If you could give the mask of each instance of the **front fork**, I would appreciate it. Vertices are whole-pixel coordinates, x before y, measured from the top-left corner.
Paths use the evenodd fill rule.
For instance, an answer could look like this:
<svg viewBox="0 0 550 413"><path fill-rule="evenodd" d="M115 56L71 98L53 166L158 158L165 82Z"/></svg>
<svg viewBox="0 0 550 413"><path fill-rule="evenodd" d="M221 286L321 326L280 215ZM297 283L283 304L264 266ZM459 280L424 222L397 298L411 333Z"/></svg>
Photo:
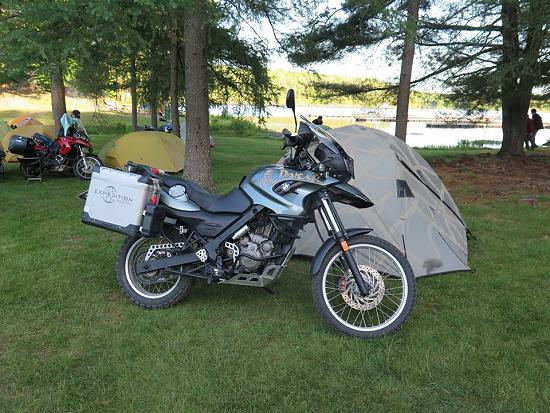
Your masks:
<svg viewBox="0 0 550 413"><path fill-rule="evenodd" d="M360 272L356 262L349 248L348 242L349 238L333 203L327 193L323 193L320 198L321 205L319 209L320 213L329 235L333 237L340 245L345 264L351 272L357 284L358 289L362 296L367 296L370 292L370 287L364 280Z"/></svg>
<svg viewBox="0 0 550 413"><path fill-rule="evenodd" d="M81 146L79 145L77 146L80 157L83 159L84 165L85 170L88 170L88 165L86 159L86 158L83 151Z"/></svg>

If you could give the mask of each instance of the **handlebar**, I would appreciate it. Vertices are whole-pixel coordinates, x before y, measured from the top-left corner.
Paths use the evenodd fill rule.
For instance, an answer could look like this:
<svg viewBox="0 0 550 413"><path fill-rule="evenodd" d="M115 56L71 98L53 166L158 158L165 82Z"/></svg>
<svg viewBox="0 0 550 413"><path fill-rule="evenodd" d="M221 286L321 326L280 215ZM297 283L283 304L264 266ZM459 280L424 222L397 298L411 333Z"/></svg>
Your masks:
<svg viewBox="0 0 550 413"><path fill-rule="evenodd" d="M284 149L288 147L292 147L295 148L299 146L303 143L301 138L298 134L293 135L286 129L284 129L282 133L283 133L282 137L283 141L282 149Z"/></svg>

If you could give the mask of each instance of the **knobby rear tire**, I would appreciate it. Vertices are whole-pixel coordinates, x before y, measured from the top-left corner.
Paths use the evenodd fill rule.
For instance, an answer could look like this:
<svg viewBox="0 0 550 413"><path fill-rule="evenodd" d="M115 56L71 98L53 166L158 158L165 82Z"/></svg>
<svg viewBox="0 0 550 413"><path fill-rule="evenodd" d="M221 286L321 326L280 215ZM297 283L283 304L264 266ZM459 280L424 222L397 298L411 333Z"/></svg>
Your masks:
<svg viewBox="0 0 550 413"><path fill-rule="evenodd" d="M119 285L123 293L135 304L147 309L158 309L171 307L189 296L194 282L194 278L183 276L178 277L175 285L165 294L149 294L141 289L136 280L135 266L136 262L141 262L140 252L138 248L145 243L151 241L151 238L145 238L138 235L127 238L119 250L117 261L117 277Z"/></svg>
<svg viewBox="0 0 550 413"><path fill-rule="evenodd" d="M361 338L373 338L392 334L401 328L413 310L416 298L415 277L411 266L404 255L394 246L385 240L370 235L356 235L347 242L360 268L365 280L369 280L374 287L370 296L365 298L360 296L350 272L343 271L343 263L339 259L342 253L340 246L336 244L323 259L319 273L312 277L312 290L315 307L325 322L340 333ZM381 316L383 320L387 314L388 319L380 321Z"/></svg>

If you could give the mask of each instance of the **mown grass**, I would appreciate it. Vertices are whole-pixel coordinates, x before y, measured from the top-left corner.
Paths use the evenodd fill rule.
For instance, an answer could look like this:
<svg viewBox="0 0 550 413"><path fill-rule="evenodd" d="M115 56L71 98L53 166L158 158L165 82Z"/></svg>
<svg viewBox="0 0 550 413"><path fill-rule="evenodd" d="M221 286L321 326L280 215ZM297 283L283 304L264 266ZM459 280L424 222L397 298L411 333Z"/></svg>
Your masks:
<svg viewBox="0 0 550 413"><path fill-rule="evenodd" d="M366 341L340 336L325 327L313 309L307 260L294 258L282 279L275 284L276 296L254 288L196 284L190 300L165 311L145 311L131 304L119 290L115 277L116 253L124 237L81 224L79 219L83 204L75 195L88 185L75 179L50 175L41 183L27 183L19 177L16 165L9 165L4 179L0 178L0 405L0 411L159 411L296 411L371 411L544 412L549 406L549 318L550 219L548 198L541 198L537 209L520 202L489 201L460 207L477 240L469 243L470 263L477 271L419 279L417 308L401 332L383 339ZM218 190L226 191L257 165L279 159L278 141L264 138L220 136L213 151L214 176ZM93 136L97 149L111 136Z"/></svg>

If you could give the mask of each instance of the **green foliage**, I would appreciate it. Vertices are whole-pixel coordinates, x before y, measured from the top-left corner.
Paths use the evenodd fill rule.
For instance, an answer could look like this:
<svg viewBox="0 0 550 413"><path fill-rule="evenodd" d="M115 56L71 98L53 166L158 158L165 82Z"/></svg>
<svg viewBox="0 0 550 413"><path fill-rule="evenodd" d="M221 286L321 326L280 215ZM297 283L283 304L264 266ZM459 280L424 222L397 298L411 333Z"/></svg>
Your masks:
<svg viewBox="0 0 550 413"><path fill-rule="evenodd" d="M534 87L546 88L550 83L550 40L545 26L550 19L550 10L545 2L540 0L511 2L500 0L484 0L473 2L466 7L455 2L443 3L438 15L426 15L420 25L419 44L429 50L429 61L435 73L439 73L438 79L453 92L452 99L463 107L486 107L499 103L503 97L503 84L512 83L514 89L529 96ZM507 33L506 40L501 34ZM539 98L545 95L539 93Z"/></svg>
<svg viewBox="0 0 550 413"><path fill-rule="evenodd" d="M257 124L247 119L238 117L222 116L216 116L210 118L210 128L211 132L214 136L225 135L245 137L244 136L250 137L252 136L259 137L257 136L271 135L265 129L259 128Z"/></svg>
<svg viewBox="0 0 550 413"><path fill-rule="evenodd" d="M32 1L3 2L0 12L0 75L0 83L21 83L31 80L44 89L49 88L49 77L52 67L59 65L66 69L70 61L82 50L82 45L79 41L79 28L84 26L84 17L87 12L87 4L74 0L34 0Z"/></svg>
<svg viewBox="0 0 550 413"><path fill-rule="evenodd" d="M311 63L338 59L347 53L353 52L360 48L373 46L395 35L394 29L396 24L394 20L399 14L399 1L391 0L373 0L367 1L347 0L342 2L340 6L328 7L319 16L306 14L306 21L302 25L302 29L287 36L285 40L285 48L289 51L288 55L290 60L299 65L307 65Z"/></svg>
<svg viewBox="0 0 550 413"><path fill-rule="evenodd" d="M502 141L488 140L460 140L457 145L458 148L482 148L486 146L487 145L500 145Z"/></svg>
<svg viewBox="0 0 550 413"><path fill-rule="evenodd" d="M116 121L114 122L98 122L90 121L86 126L87 132L91 134L99 134L97 133L106 134L112 134L119 135L131 132L131 126L126 121L125 123Z"/></svg>
<svg viewBox="0 0 550 413"><path fill-rule="evenodd" d="M294 88L299 95L299 104L310 105L321 104L376 107L382 104L395 104L396 98L396 90L386 91L381 90L377 91L365 92L363 86L368 85L382 89L390 85L375 79L353 78L344 76L317 74L306 71L294 71L277 69L270 72L273 83L279 87L280 91L276 101L278 105L284 105L288 88ZM453 107L452 103L445 95L437 93L413 91L410 98L410 106L416 108L431 108L435 106L440 108Z"/></svg>
<svg viewBox="0 0 550 413"><path fill-rule="evenodd" d="M210 73L210 99L213 104L226 104L230 101L239 104L246 104L253 107L258 115L263 115L266 106L273 102L278 91L271 79L267 70L268 56L268 51L249 41L239 38L237 28L213 27L210 31L211 40L210 52L211 56Z"/></svg>
<svg viewBox="0 0 550 413"><path fill-rule="evenodd" d="M130 88L130 66L136 59L138 98L141 103L167 102L169 94L170 29L172 20L183 21L183 12L188 2L181 0L173 0L160 7L156 1L100 0L90 3L83 3L76 0L56 1L36 0L5 4L0 12L0 84L31 81L45 88L49 86L50 64L61 64L67 81L83 95L99 99L106 95L113 95ZM262 4L245 1L209 3L209 46L211 98L214 103L227 103L230 95L233 101L254 106L260 115L277 92L268 75L267 68L268 45L264 42L255 42L244 40L239 30L239 15L257 19L259 14L268 12L273 16L283 11L274 2ZM184 100L183 30L180 26L177 34L180 39L179 96Z"/></svg>

